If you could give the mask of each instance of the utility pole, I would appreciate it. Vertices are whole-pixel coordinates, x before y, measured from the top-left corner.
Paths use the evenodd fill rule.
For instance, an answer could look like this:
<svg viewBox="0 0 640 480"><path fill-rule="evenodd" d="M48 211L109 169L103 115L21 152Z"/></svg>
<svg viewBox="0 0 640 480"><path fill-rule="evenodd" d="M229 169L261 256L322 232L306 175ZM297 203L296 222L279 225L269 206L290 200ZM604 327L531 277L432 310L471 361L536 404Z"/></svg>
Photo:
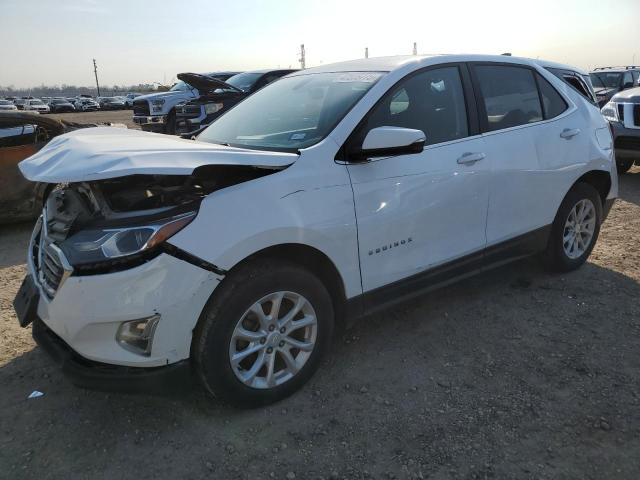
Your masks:
<svg viewBox="0 0 640 480"><path fill-rule="evenodd" d="M301 44L300 49L300 57L299 61L301 66L301 69L305 69L306 63L305 52L305 48L304 44Z"/></svg>
<svg viewBox="0 0 640 480"><path fill-rule="evenodd" d="M369 58L369 54L368 47L366 47L365 50L365 58Z"/></svg>
<svg viewBox="0 0 640 480"><path fill-rule="evenodd" d="M100 95L100 90L97 72L97 68L96 61L97 60L93 59L94 71L96 81L97 91L97 95L98 97L102 95Z"/></svg>
<svg viewBox="0 0 640 480"><path fill-rule="evenodd" d="M417 42L414 42L413 45L413 55L417 55Z"/></svg>

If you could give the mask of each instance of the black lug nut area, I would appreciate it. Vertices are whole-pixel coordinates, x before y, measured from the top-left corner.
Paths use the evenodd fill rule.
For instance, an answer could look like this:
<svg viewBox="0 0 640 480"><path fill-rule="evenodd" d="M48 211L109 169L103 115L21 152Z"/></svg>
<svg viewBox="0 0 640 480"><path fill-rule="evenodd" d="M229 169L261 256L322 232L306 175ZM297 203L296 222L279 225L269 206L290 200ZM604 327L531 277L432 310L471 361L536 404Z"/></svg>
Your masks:
<svg viewBox="0 0 640 480"><path fill-rule="evenodd" d="M271 325L268 327L269 331L273 331L275 329L274 325Z"/></svg>
<svg viewBox="0 0 640 480"><path fill-rule="evenodd" d="M283 326L280 330L280 333L284 334L286 330L285 329Z"/></svg>
<svg viewBox="0 0 640 480"><path fill-rule="evenodd" d="M285 343L284 341L281 341L279 344L280 347L283 347Z"/></svg>
<svg viewBox="0 0 640 480"><path fill-rule="evenodd" d="M267 353L270 354L273 352L273 348L272 347L268 347L267 349Z"/></svg>
<svg viewBox="0 0 640 480"><path fill-rule="evenodd" d="M261 345L262 344L266 343L266 339L265 338L261 338L260 341Z"/></svg>

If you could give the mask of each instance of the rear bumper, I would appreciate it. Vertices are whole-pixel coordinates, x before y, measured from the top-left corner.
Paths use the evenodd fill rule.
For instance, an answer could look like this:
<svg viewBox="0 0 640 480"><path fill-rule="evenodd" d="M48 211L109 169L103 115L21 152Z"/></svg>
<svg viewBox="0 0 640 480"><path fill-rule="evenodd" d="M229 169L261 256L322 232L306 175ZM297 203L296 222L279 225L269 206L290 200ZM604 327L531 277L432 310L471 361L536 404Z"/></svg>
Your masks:
<svg viewBox="0 0 640 480"><path fill-rule="evenodd" d="M191 388L193 384L193 378L190 362L186 360L165 366L151 368L129 367L106 364L89 360L81 356L70 347L39 319L33 322L32 333L35 341L60 367L64 375L76 386L98 390L137 393L154 393L180 391Z"/></svg>

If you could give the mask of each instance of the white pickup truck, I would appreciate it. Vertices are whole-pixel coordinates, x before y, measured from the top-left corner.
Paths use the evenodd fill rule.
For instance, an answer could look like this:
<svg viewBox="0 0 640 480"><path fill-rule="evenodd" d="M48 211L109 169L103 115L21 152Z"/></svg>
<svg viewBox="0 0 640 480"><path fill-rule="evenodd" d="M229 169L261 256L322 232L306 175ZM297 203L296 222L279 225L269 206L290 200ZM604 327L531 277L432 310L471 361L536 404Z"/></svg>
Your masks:
<svg viewBox="0 0 640 480"><path fill-rule="evenodd" d="M133 122L140 125L143 130L171 134L175 134L175 106L198 97L210 89L218 88L219 83L214 80L224 81L239 72L214 72L201 75L196 75L189 73L178 74L178 81L169 91L139 96L133 102ZM211 85L202 79L210 76L212 80Z"/></svg>

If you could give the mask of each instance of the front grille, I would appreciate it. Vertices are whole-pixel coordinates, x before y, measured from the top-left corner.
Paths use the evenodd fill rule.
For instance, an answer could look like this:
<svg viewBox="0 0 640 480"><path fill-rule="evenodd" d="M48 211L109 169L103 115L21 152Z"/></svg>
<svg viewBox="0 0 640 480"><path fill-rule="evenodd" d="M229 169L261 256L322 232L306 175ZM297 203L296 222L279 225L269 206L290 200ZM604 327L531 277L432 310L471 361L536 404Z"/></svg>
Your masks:
<svg viewBox="0 0 640 480"><path fill-rule="evenodd" d="M133 103L133 111L134 115L139 116L146 116L150 115L149 104L147 100L135 100Z"/></svg>
<svg viewBox="0 0 640 480"><path fill-rule="evenodd" d="M618 104L617 106L618 110L618 114L620 122L624 122L624 104Z"/></svg>
<svg viewBox="0 0 640 480"><path fill-rule="evenodd" d="M177 115L184 118L196 118L200 116L201 112L201 105L184 104L180 108L176 110Z"/></svg>
<svg viewBox="0 0 640 480"><path fill-rule="evenodd" d="M635 104L633 110L633 120L634 126L640 127L640 104Z"/></svg>
<svg viewBox="0 0 640 480"><path fill-rule="evenodd" d="M615 148L623 150L636 150L640 151L640 137L631 137L621 136L616 138L615 143Z"/></svg>
<svg viewBox="0 0 640 480"><path fill-rule="evenodd" d="M35 272L37 281L41 286L47 297L52 298L64 281L71 273L71 269L67 262L62 252L53 242L47 234L47 229L46 222L42 219L47 217L43 215L36 225L31 242L31 258Z"/></svg>

